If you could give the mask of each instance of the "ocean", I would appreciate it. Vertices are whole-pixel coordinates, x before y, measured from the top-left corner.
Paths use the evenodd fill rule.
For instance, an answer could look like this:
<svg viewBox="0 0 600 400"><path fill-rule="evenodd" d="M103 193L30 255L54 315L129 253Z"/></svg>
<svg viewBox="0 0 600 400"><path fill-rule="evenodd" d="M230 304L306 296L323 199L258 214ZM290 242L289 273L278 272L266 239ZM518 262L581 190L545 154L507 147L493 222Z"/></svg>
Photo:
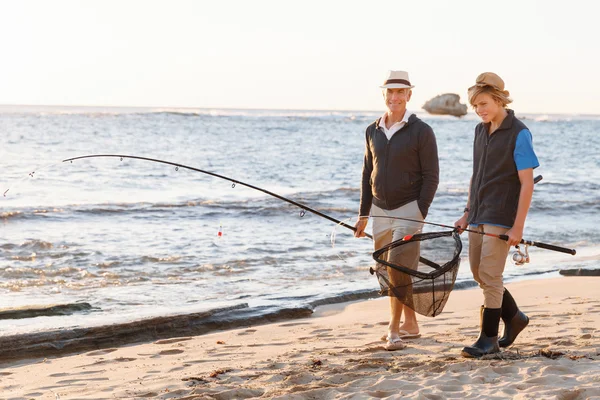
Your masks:
<svg viewBox="0 0 600 400"><path fill-rule="evenodd" d="M132 159L100 158L61 162L68 158L92 154L122 154L154 158L205 170L269 190L353 225L358 211L365 128L382 112L54 107L1 106L0 127L3 143L0 149L0 225L0 336L123 323L152 317L203 312L225 308L244 311L250 315L267 315L283 308L296 309L350 299L376 296L378 282L368 271L373 264L371 240L354 238L351 231L285 202L239 184L173 166ZM576 257L531 247L531 262L521 267L507 261L505 281L558 276L558 269L598 267L600 256L600 115L530 115L517 113L533 133L535 150L542 165L534 172L544 177L536 186L524 238L577 249ZM461 216L466 199L471 169L473 129L479 120L473 114L461 119L417 114L435 129L440 157L440 185L426 221L450 225ZM63 304L65 312L19 318L7 317L6 310ZM467 234L463 235L462 261L457 280L458 288L472 285L467 256ZM429 226L427 231L444 230Z"/></svg>

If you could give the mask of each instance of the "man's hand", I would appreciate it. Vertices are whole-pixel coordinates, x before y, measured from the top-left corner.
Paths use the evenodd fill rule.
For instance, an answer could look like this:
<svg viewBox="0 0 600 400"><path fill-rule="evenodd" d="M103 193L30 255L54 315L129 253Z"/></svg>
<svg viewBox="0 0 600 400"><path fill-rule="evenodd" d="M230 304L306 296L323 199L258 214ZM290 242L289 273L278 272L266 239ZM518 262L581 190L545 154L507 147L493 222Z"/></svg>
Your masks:
<svg viewBox="0 0 600 400"><path fill-rule="evenodd" d="M355 231L354 236L358 238L362 237L366 237L364 231L367 225L368 221L368 217L359 217L355 225Z"/></svg>

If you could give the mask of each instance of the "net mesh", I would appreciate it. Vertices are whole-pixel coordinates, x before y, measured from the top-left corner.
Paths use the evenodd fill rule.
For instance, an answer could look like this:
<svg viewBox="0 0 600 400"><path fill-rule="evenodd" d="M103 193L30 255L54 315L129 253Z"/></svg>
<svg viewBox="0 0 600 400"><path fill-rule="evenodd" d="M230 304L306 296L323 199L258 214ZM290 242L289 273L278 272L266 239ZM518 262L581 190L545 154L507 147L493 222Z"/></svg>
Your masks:
<svg viewBox="0 0 600 400"><path fill-rule="evenodd" d="M375 251L373 257L377 264L371 271L378 279L382 295L393 296L419 314L427 316L435 316L441 313L454 286L460 263L460 254L462 250L462 243L457 232L453 231L421 233L406 237L392 242Z"/></svg>

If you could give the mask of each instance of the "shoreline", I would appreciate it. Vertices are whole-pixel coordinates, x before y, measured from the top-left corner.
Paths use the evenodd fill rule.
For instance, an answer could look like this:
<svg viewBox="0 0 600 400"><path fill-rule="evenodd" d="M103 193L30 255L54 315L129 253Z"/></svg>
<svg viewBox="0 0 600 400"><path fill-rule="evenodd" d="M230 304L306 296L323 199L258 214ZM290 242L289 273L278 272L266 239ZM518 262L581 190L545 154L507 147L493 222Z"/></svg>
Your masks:
<svg viewBox="0 0 600 400"><path fill-rule="evenodd" d="M313 313L318 314L320 307L380 299L379 290L360 290L340 293L329 297L318 299L293 307L250 307L245 303L211 309L204 311L181 314L162 315L124 322L87 326L79 326L42 330L31 333L20 333L0 335L0 348L7 349L0 353L0 366L7 362L25 359L37 354L45 357L62 356L84 351L98 350L116 346L133 345L149 341L164 340L179 336L196 336L250 326L289 321L308 317ZM84 310L92 307L86 303L75 303L48 307L18 308L14 310L4 309L3 314L32 314L59 309L56 315L60 315L62 308L85 305ZM558 277L558 271L549 271L522 276L512 282ZM477 284L474 280L464 280L456 283L453 292L476 288ZM48 312L47 316L54 315Z"/></svg>
<svg viewBox="0 0 600 400"><path fill-rule="evenodd" d="M406 350L386 352L379 338L387 326L387 298L321 306L310 317L288 321L215 332L199 336L177 337L132 345L118 346L61 357L40 357L3 364L0 380L0 396L54 399L55 394L67 398L90 399L97 398L218 399L250 398L313 399L337 398L354 399L400 396L404 398L555 398L584 399L600 397L600 296L595 279L586 277L560 277L551 279L529 280L507 284L521 308L531 319L530 325L510 348L495 356L480 360L460 358L460 348L475 341L478 331L478 308L482 298L480 290L458 290L452 294L442 314L434 318L420 318L422 338L408 341Z"/></svg>

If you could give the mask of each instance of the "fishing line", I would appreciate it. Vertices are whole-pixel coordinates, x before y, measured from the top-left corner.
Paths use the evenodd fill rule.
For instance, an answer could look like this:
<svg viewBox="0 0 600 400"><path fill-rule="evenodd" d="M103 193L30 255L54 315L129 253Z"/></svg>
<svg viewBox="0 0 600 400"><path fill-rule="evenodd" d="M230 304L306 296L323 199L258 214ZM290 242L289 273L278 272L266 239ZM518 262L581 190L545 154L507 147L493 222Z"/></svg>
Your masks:
<svg viewBox="0 0 600 400"><path fill-rule="evenodd" d="M57 165L61 163L61 161L56 161L49 164L44 165L40 167L35 168L33 171L27 173L24 177L17 180L12 184L4 191L3 192L3 197L6 197L7 193L12 189L17 187L24 181L35 177L36 172L38 172L55 165Z"/></svg>

